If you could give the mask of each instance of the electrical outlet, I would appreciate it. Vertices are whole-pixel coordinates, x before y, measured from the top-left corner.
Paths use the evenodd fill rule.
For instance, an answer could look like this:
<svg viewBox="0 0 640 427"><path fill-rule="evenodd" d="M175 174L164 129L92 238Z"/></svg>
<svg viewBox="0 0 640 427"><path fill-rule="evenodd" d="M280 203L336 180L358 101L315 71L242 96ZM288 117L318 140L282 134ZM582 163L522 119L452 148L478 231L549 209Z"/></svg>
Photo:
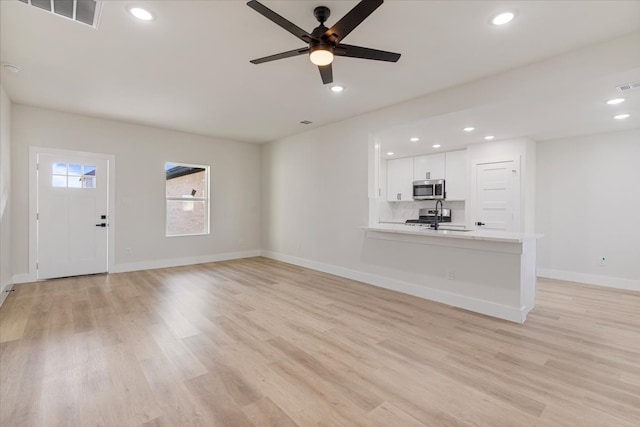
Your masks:
<svg viewBox="0 0 640 427"><path fill-rule="evenodd" d="M450 280L455 280L455 270L451 269L450 269L448 270L447 271L447 279Z"/></svg>
<svg viewBox="0 0 640 427"><path fill-rule="evenodd" d="M603 257L601 257L600 261L600 265L601 267L606 265L606 259L603 255Z"/></svg>

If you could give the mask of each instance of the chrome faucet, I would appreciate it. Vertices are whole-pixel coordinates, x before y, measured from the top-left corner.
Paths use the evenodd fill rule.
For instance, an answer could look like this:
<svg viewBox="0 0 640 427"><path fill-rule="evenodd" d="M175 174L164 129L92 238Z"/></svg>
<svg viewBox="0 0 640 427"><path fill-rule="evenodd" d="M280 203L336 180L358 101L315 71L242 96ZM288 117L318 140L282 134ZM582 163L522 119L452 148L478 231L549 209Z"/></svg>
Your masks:
<svg viewBox="0 0 640 427"><path fill-rule="evenodd" d="M435 220L433 226L434 231L439 229L438 210L438 205L440 205L440 220L442 220L442 214L443 204L442 200L438 199L436 202L435 209Z"/></svg>

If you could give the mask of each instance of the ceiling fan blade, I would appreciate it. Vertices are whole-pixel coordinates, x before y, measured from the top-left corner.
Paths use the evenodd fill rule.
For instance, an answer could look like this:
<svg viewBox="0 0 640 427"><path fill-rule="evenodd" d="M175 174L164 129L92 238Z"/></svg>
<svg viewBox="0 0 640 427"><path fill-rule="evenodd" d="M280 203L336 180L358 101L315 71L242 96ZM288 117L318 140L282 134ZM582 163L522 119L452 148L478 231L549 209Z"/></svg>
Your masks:
<svg viewBox="0 0 640 427"><path fill-rule="evenodd" d="M330 64L323 66L318 66L323 83L324 84L328 84L333 82L332 64L330 62Z"/></svg>
<svg viewBox="0 0 640 427"><path fill-rule="evenodd" d="M309 48L302 48L267 56L249 61L254 64L259 64L276 60L283 59L295 56L297 56L309 53Z"/></svg>
<svg viewBox="0 0 640 427"><path fill-rule="evenodd" d="M334 25L325 32L322 38L334 44L338 43L343 39L355 28L363 21L376 9L383 3L383 0L362 0L341 19Z"/></svg>
<svg viewBox="0 0 640 427"><path fill-rule="evenodd" d="M356 46L343 44L340 44L334 48L334 55L341 56L374 60L393 62L397 62L402 54Z"/></svg>
<svg viewBox="0 0 640 427"><path fill-rule="evenodd" d="M246 4L251 8L297 37L306 43L310 43L314 38L308 33L291 22L255 0L251 0Z"/></svg>

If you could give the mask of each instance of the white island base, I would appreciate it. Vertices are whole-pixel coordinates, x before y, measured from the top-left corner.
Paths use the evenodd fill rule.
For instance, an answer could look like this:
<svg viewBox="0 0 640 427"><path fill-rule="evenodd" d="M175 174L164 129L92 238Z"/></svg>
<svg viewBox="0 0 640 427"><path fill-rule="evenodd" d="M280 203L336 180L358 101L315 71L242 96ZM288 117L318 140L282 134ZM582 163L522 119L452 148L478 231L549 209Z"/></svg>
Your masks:
<svg viewBox="0 0 640 427"><path fill-rule="evenodd" d="M514 322L523 323L535 304L536 274L536 239L542 236L513 233L482 231L438 231L399 224L381 224L374 226L366 227L366 237L361 260L374 268L379 276L391 278L386 282L379 285L402 292Z"/></svg>

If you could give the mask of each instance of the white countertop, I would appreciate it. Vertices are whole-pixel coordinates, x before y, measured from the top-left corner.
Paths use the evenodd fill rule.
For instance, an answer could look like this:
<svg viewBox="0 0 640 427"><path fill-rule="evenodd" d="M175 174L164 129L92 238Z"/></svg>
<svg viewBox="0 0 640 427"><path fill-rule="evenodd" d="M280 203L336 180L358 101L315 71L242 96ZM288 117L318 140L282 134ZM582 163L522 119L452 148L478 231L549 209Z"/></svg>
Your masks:
<svg viewBox="0 0 640 427"><path fill-rule="evenodd" d="M542 235L486 230L460 231L446 230L435 230L425 227L415 226L393 223L380 223L374 226L363 227L364 229L378 232L404 234L429 237L487 241L513 243L519 243L531 239L541 238ZM445 223L440 226L446 227Z"/></svg>

